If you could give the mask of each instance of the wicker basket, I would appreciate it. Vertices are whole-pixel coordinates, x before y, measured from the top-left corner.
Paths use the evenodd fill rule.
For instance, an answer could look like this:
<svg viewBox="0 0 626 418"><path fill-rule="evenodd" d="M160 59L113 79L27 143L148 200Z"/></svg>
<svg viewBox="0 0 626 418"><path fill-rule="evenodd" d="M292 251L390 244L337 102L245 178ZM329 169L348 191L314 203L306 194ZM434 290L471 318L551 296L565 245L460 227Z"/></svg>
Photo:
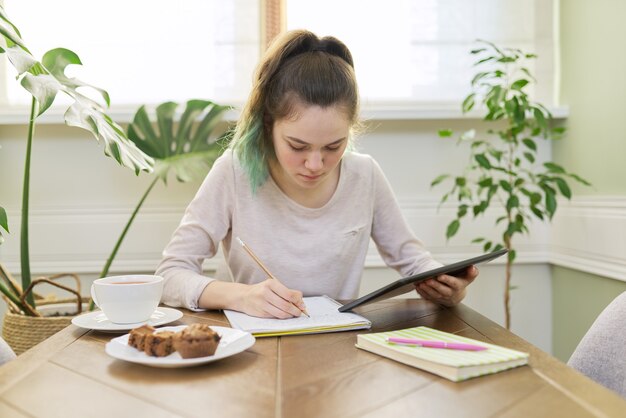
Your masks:
<svg viewBox="0 0 626 418"><path fill-rule="evenodd" d="M63 305L75 313L71 316L64 316L38 317L28 316L7 311L4 317L2 333L3 337L17 355L22 353L46 339L61 330L70 325L72 319L76 314L76 302L72 302L60 303L56 302L53 306L60 307Z"/></svg>
<svg viewBox="0 0 626 418"><path fill-rule="evenodd" d="M73 293L75 297L71 299L58 300L54 297L48 297L44 298L35 294L35 298L37 302L37 310L28 315L24 314L16 305L3 295L8 308L3 321L2 336L14 351L18 355L46 339L69 325L73 317L81 313L83 309L88 307L89 298L82 298L80 294L80 280L77 275L64 273L48 277L41 277L33 280L30 286L21 295L21 301L24 305L26 297L38 283L47 283ZM74 277L76 289L69 288L53 281L66 276ZM3 269L4 276L13 283L15 287L19 289L13 278Z"/></svg>

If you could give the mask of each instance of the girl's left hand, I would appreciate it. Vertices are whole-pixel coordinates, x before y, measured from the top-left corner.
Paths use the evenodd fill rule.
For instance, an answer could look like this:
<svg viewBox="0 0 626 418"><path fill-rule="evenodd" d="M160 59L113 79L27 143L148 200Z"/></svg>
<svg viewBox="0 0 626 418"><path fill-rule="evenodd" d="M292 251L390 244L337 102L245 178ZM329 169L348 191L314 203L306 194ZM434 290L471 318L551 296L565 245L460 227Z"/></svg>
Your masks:
<svg viewBox="0 0 626 418"><path fill-rule="evenodd" d="M454 306L462 301L466 294L466 288L478 275L478 270L474 265L467 268L464 276L457 277L443 274L415 284L416 292L423 298L442 305L449 306Z"/></svg>

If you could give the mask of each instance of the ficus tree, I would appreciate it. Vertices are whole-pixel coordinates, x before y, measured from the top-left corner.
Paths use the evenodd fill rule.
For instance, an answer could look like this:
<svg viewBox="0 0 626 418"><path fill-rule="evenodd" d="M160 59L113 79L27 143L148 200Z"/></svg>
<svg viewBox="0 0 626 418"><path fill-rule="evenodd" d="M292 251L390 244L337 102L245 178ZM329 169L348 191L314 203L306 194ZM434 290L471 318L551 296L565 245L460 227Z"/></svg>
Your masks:
<svg viewBox="0 0 626 418"><path fill-rule="evenodd" d="M471 82L472 91L462 102L463 114L477 107L485 112L483 119L490 127L484 135L477 134L473 129L458 135L457 145L466 146L469 151L468 163L459 174L443 174L432 180L431 187L447 183L448 189L440 200L441 205L450 199L456 200L456 216L447 226L446 239L454 238L464 221L483 215L487 211L498 214L495 223L498 238L479 236L471 242L480 244L485 252L502 248L508 249L505 276L504 304L506 328L511 328L510 299L512 268L517 255L514 244L517 235L529 233L529 225L533 220L550 221L557 211L557 195L571 199L570 181L590 185L588 181L553 162L542 160L538 154L538 141L560 139L565 131L564 127L554 125L552 115L546 106L532 100L526 90L536 81L527 66L528 61L537 58L534 54L526 53L519 49L501 48L490 42L480 41L481 47L469 52L477 57L475 64L477 71ZM452 130L441 130L438 135L443 138L454 137Z"/></svg>

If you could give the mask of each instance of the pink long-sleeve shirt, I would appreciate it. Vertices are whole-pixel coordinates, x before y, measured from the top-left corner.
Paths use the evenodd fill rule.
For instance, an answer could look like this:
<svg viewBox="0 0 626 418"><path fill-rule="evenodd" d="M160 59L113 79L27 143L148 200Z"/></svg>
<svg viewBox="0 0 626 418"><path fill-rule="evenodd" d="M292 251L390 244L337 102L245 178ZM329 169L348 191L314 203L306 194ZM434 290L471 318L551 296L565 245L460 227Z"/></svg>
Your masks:
<svg viewBox="0 0 626 418"><path fill-rule="evenodd" d="M321 208L307 208L293 201L281 191L271 177L253 194L246 174L230 149L217 160L185 212L181 222L163 253L163 258L155 273L165 278L162 302L171 306L198 309L198 300L205 287L214 279L204 275L202 271L203 260L215 256L222 243L226 263L234 282L249 284L259 283L268 278L238 243L236 237L241 238L285 286L302 291L305 296L324 294L336 299L354 299L357 295L371 236L384 262L405 276L442 266L434 260L406 223L390 186L378 164L369 155L347 152L341 161L340 176L336 191L329 201Z"/></svg>

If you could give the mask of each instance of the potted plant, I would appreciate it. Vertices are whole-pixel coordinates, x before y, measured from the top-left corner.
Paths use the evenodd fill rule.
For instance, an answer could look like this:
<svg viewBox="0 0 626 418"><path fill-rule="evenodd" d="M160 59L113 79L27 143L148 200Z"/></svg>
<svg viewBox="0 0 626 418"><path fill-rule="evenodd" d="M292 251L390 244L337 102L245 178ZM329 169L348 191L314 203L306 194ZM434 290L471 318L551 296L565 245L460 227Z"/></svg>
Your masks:
<svg viewBox="0 0 626 418"><path fill-rule="evenodd" d="M144 105L139 108L127 130L128 138L141 150L155 161L154 179L143 194L120 235L99 276L105 278L131 225L147 197L160 178L166 186L169 171L173 171L178 181L185 182L204 177L218 157L227 146L232 136L231 129L219 129L219 124L223 121L222 116L230 107L217 104L211 101L195 99L187 102L178 122L174 121L180 104L173 102L165 102L156 107L156 121L152 122ZM94 307L92 302L90 309Z"/></svg>
<svg viewBox="0 0 626 418"><path fill-rule="evenodd" d="M29 202L30 164L36 120L51 106L59 92L70 97L74 101L66 110L64 117L66 125L80 127L91 132L97 140L103 143L105 154L115 159L122 165L133 169L137 174L141 171L151 171L154 161L127 138L123 131L104 111L110 104L109 95L105 90L92 86L77 79L68 77L65 73L67 66L82 64L76 53L64 48L56 48L45 53L41 61L36 60L26 46L17 27L10 20L0 5L0 54L6 54L9 61L17 71L17 80L32 96L28 128L22 199L20 241L21 286L14 282L4 269L0 270L0 289L10 309L5 316L3 331L5 338L18 354L25 349L10 343L13 337L24 335L23 328L28 327L30 332L41 320L32 286L42 282L48 282L56 286L63 287L52 280L62 275L32 280L29 253ZM79 88L90 88L103 100L104 104L90 98L78 91ZM43 326L48 328L43 334L50 335L68 324L69 320L59 322L58 326ZM78 312L81 308L80 295L78 291ZM34 317L39 322L28 322L28 317ZM9 227L3 222L2 226L6 231ZM59 318L45 318L52 321ZM31 341L24 344L35 345ZM5 219L4 209L1 217Z"/></svg>
<svg viewBox="0 0 626 418"><path fill-rule="evenodd" d="M475 66L479 69L471 81L472 91L462 102L462 112L467 113L479 102L486 113L482 120L493 127L487 131L487 136L477 135L474 129L459 135L457 144L467 146L469 150L469 162L460 175L443 174L437 177L430 185L435 186L443 182L450 182L451 186L441 199L441 205L450 198L455 199L457 208L456 217L447 225L446 236L448 240L457 234L463 220L471 215L475 218L490 209L500 214L495 221L496 230L500 238L477 237L472 242L481 244L484 251L497 250L504 247L509 250L506 266L504 302L506 328L510 328L510 298L512 267L516 257L514 239L516 235L529 232L528 225L534 218L543 221L552 219L557 209L557 194L569 199L573 196L568 181L572 180L585 185L590 185L586 180L553 162L539 160L537 140L559 140L566 129L554 125L551 112L543 105L531 100L526 90L535 80L524 62L537 57L517 49L500 48L492 43L481 41L483 46L470 52L478 58ZM451 137L454 132L442 129L438 134L444 138Z"/></svg>

